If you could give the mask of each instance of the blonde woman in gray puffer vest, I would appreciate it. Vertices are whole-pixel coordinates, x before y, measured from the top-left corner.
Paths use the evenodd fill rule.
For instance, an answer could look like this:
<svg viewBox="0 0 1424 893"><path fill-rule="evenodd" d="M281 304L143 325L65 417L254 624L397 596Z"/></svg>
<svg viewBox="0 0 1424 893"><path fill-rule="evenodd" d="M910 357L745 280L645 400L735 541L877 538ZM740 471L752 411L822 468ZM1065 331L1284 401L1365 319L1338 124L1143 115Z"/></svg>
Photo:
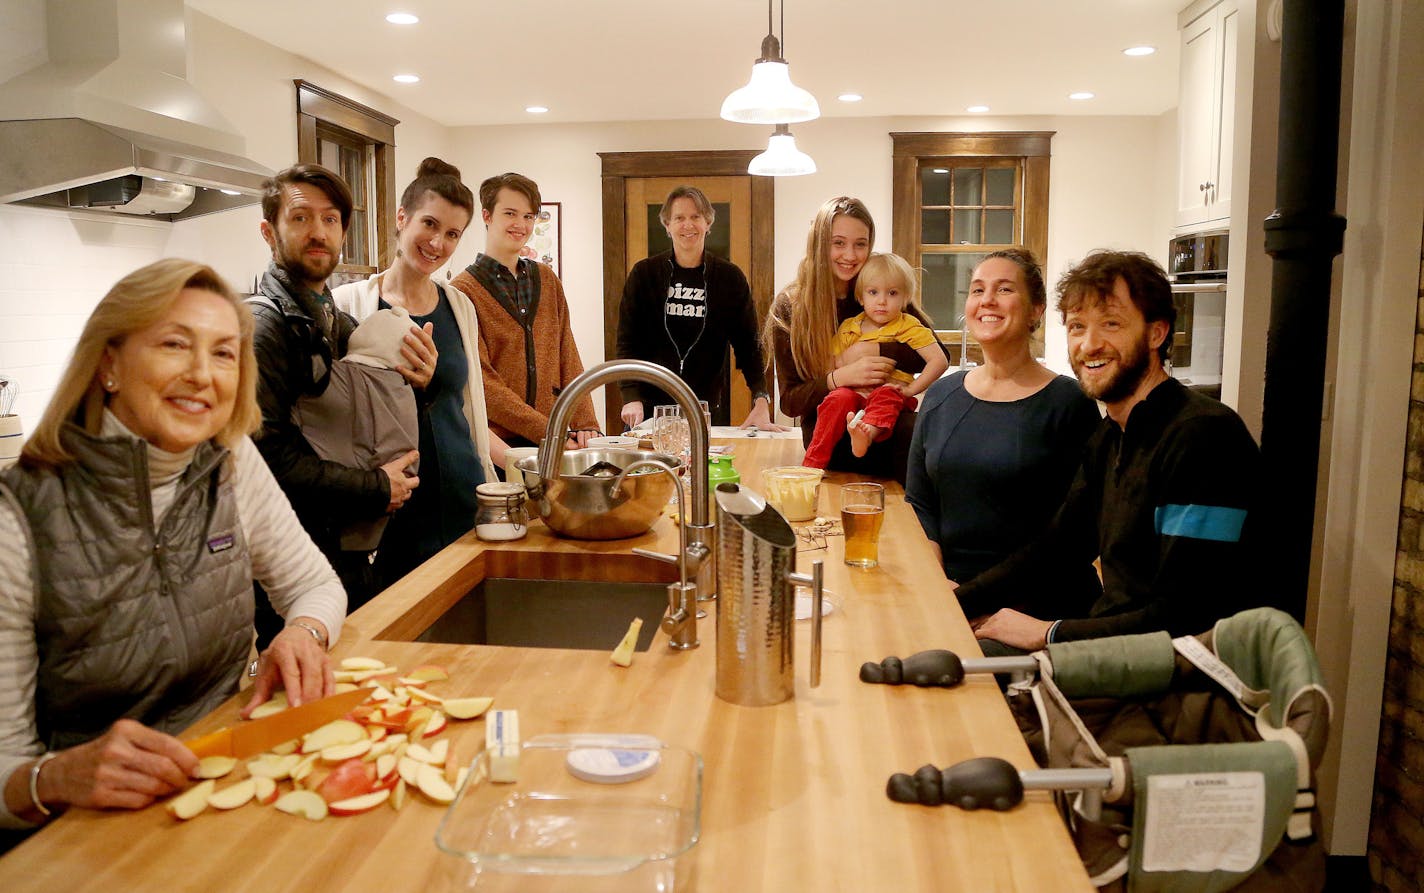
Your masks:
<svg viewBox="0 0 1424 893"><path fill-rule="evenodd" d="M162 260L120 279L93 311L49 406L14 466L0 478L0 620L0 828L32 828L65 807L140 808L189 784L198 760L173 736L235 694L251 648L254 577L270 592L288 624L262 655L247 712L283 686L294 703L329 695L335 687L326 648L339 636L346 596L333 571L301 527L248 435L258 424L251 314L213 269L190 261Z"/></svg>

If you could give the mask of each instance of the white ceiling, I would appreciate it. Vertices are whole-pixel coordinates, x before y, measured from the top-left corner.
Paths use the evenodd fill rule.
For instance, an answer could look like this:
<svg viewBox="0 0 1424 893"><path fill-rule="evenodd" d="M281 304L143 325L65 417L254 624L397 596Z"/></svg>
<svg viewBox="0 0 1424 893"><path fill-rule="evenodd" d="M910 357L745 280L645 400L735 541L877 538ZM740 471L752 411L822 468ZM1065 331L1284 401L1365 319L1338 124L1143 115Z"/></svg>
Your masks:
<svg viewBox="0 0 1424 893"><path fill-rule="evenodd" d="M767 7L763 0L409 0L185 0L190 7L292 53L304 56L447 126L521 123L698 119L716 117L725 94L746 83L766 32ZM1176 13L1188 0L792 0L787 7L783 46L794 82L816 95L824 116L961 116L969 105L989 105L993 115L1155 115L1176 106L1177 57ZM393 11L412 12L422 19L415 26L390 26L383 17ZM1120 51L1141 43L1159 48L1153 56L1129 59ZM422 82L406 86L390 80L396 73L418 73ZM839 103L837 95L851 90L865 95L859 104ZM549 113L534 117L523 110L530 105L548 106ZM1072 101L1068 93L1094 91L1094 100Z"/></svg>

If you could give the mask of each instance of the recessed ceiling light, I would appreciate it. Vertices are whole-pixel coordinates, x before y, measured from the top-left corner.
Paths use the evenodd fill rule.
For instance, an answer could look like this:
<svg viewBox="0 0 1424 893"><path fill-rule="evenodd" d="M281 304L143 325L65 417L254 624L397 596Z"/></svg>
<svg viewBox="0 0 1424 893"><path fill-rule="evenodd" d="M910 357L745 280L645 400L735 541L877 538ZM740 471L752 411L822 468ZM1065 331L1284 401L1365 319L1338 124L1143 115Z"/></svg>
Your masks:
<svg viewBox="0 0 1424 893"><path fill-rule="evenodd" d="M1068 97L1072 100L1089 100L1095 98L1095 94L1093 92L1085 91L1080 91L1078 92L1070 93Z"/></svg>
<svg viewBox="0 0 1424 893"><path fill-rule="evenodd" d="M1154 54L1157 49L1152 46L1142 45L1127 48L1123 50L1123 54L1129 56L1146 56Z"/></svg>
<svg viewBox="0 0 1424 893"><path fill-rule="evenodd" d="M223 194L231 196L237 196L241 194L239 191L235 190L223 189L218 190Z"/></svg>
<svg viewBox="0 0 1424 893"><path fill-rule="evenodd" d="M415 14L397 12L389 14L385 17L388 23L399 25L412 25L419 23L419 19Z"/></svg>
<svg viewBox="0 0 1424 893"><path fill-rule="evenodd" d="M989 107L986 105L974 105L967 107L966 111L973 113L981 113L989 111Z"/></svg>
<svg viewBox="0 0 1424 893"><path fill-rule="evenodd" d="M839 101L850 103L862 101L863 97L861 94L855 93L843 93L837 97Z"/></svg>
<svg viewBox="0 0 1424 893"><path fill-rule="evenodd" d="M949 170L944 168L934 168L931 173L938 174L945 174L949 173Z"/></svg>
<svg viewBox="0 0 1424 893"><path fill-rule="evenodd" d="M397 83L409 84L419 83L420 79L419 75L409 74L399 74L392 77Z"/></svg>
<svg viewBox="0 0 1424 893"><path fill-rule="evenodd" d="M535 105L526 107L525 112L532 114L546 114L549 110L547 107Z"/></svg>

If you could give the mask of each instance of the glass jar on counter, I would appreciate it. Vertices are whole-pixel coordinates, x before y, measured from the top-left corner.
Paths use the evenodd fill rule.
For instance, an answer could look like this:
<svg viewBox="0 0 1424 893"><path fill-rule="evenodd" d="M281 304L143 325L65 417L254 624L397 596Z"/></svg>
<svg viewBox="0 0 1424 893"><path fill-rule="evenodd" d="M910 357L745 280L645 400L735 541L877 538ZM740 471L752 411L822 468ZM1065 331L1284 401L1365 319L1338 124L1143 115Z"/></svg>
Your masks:
<svg viewBox="0 0 1424 893"><path fill-rule="evenodd" d="M476 492L478 506L475 521L475 533L479 539L487 541L509 541L523 538L527 534L528 521L525 486L517 483L488 482L477 485Z"/></svg>

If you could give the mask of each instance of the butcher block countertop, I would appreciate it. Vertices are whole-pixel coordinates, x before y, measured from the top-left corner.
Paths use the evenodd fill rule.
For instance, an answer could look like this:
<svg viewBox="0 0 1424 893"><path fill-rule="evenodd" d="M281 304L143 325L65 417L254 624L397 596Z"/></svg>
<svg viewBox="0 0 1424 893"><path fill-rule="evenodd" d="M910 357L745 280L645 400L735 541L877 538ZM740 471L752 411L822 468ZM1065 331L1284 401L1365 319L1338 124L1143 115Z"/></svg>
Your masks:
<svg viewBox="0 0 1424 893"><path fill-rule="evenodd" d="M666 516L644 537L607 543L558 539L537 522L520 542L489 545L467 535L350 617L333 657L370 656L407 670L421 664L443 664L452 678L430 685L440 695L493 696L495 708L518 709L522 736L579 732L645 733L700 753L704 762L702 830L699 844L679 863L678 890L711 891L1086 891L1092 889L1047 794L1035 792L1008 813L891 803L883 793L888 776L930 763L942 767L976 756L1000 756L1025 769L1034 765L993 680L976 676L956 690L868 685L857 680L860 663L935 647L978 657L974 638L898 485L889 485L878 569L845 567L841 537L828 537L826 549L800 551L796 569L808 573L815 558L825 559L825 583L840 607L825 619L821 685L808 687L809 623L796 623L796 696L777 707L740 707L715 698L715 618L699 621L701 647L684 653L670 650L662 633L625 669L612 664L606 651L430 644L413 640L485 576L650 582L674 579L674 567L629 554L633 546L675 552L678 530ZM414 793L400 812L384 806L363 814L312 822L254 804L177 823L159 805L136 813L73 810L0 860L0 891L170 890L419 893L455 889L453 861L432 843L444 810ZM800 462L801 446L795 439L734 440L735 464L746 484L761 492L759 468ZM484 719L450 723L452 761L467 763L483 747ZM831 473L822 489L820 512L838 517L838 487L853 477ZM235 722L237 697L194 727L194 734Z"/></svg>

